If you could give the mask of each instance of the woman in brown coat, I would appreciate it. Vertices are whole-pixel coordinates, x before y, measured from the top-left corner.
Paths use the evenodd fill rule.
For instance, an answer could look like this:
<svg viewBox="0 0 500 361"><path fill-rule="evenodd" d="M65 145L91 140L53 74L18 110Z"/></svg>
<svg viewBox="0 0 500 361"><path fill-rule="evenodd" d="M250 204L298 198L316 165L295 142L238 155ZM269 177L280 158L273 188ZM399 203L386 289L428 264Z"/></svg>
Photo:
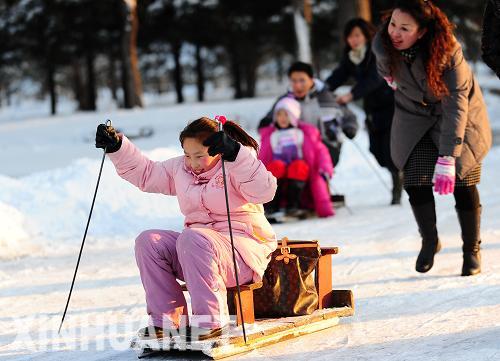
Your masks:
<svg viewBox="0 0 500 361"><path fill-rule="evenodd" d="M391 155L396 166L404 171L405 179L404 184L422 239L422 246L416 262L416 271L427 272L432 268L434 256L441 248L436 227L436 215L433 190L442 195L453 193L456 203L456 210L462 231L463 249L463 260L462 275L472 275L481 272L480 255L480 229L481 207L477 187L481 174L481 163L491 146L491 132L485 105L478 83L465 60L460 46L453 34L453 27L444 13L429 0L398 0L374 40L373 50L377 57L378 71L395 91L395 110L391 134Z"/></svg>

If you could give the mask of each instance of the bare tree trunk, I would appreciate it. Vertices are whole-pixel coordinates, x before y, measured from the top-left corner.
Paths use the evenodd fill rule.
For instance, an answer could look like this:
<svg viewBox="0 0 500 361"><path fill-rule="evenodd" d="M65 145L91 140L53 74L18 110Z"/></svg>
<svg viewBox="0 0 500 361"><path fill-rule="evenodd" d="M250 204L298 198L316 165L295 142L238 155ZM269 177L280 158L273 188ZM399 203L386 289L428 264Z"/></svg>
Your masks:
<svg viewBox="0 0 500 361"><path fill-rule="evenodd" d="M283 62L283 55L281 51L279 52L278 52L275 58L276 64L276 69L278 81L280 83L284 82L283 81L283 75L285 72L285 70Z"/></svg>
<svg viewBox="0 0 500 361"><path fill-rule="evenodd" d="M184 103L184 98L182 90L183 90L182 65L180 60L182 44L179 41L172 44L172 51L173 53L175 66L174 71L174 80L177 98L177 103Z"/></svg>
<svg viewBox="0 0 500 361"><path fill-rule="evenodd" d="M310 24L312 20L312 12L311 7L310 0L294 0L293 4L294 8L294 25L297 42L298 50L298 60L308 63L312 63L311 35L310 34Z"/></svg>
<svg viewBox="0 0 500 361"><path fill-rule="evenodd" d="M121 44L122 80L122 84L124 92L124 108L131 108L135 106L143 107L142 94L142 83L138 68L137 47L136 49L138 25L136 0L123 0L122 12L123 24Z"/></svg>
<svg viewBox="0 0 500 361"><path fill-rule="evenodd" d="M51 61L49 59L47 62L47 85L50 96L51 111L51 115L55 115L57 111L57 96L56 92L55 73L55 68Z"/></svg>
<svg viewBox="0 0 500 361"><path fill-rule="evenodd" d="M12 104L12 96L14 93L13 89L8 85L7 86L5 89L6 99L6 104L9 108Z"/></svg>
<svg viewBox="0 0 500 361"><path fill-rule="evenodd" d="M236 51L233 50L230 54L231 60L231 71L233 83L234 91L235 89L234 97L235 99L239 99L243 98L243 94L241 74L241 65L239 61L239 58L236 52Z"/></svg>
<svg viewBox="0 0 500 361"><path fill-rule="evenodd" d="M200 44L196 44L196 51L195 55L196 59L196 63L197 85L197 93L199 103L204 101L205 84L205 81L203 65L203 60L201 54L201 48Z"/></svg>
<svg viewBox="0 0 500 361"><path fill-rule="evenodd" d="M86 60L86 70L87 76L86 89L86 94L87 98L85 110L94 111L96 110L96 85L95 78L94 59L94 55L91 49L87 49Z"/></svg>
<svg viewBox="0 0 500 361"><path fill-rule="evenodd" d="M247 62L245 64L245 84L246 82L245 96L251 98L255 97L255 93L257 78L256 74L257 70L257 62L255 59L251 59L247 58Z"/></svg>
<svg viewBox="0 0 500 361"><path fill-rule="evenodd" d="M74 59L71 66L72 70L73 90L75 99L78 103L78 110L85 110L85 99L82 79L81 74L80 65L77 59Z"/></svg>
<svg viewBox="0 0 500 361"><path fill-rule="evenodd" d="M130 79L129 68L127 65L127 60L126 56L124 56L122 51L121 57L122 57L120 64L121 70L121 80L123 92L123 107L127 109L133 108L132 100L131 99L131 94L134 92L131 88L132 83ZM123 51L123 46L122 49Z"/></svg>
<svg viewBox="0 0 500 361"><path fill-rule="evenodd" d="M129 48L128 46L130 42L130 24L128 7L124 1L122 8L122 12L123 24L121 38L120 54L121 58L121 76L123 92L124 96L123 103L124 108L133 108L134 104L132 98L132 94L134 93L132 76L131 73L131 68L130 55L128 50Z"/></svg>
<svg viewBox="0 0 500 361"><path fill-rule="evenodd" d="M130 46L131 70L133 75L134 89L134 102L136 106L143 107L143 94L141 76L139 70L137 50L137 41L139 22L138 23L137 4L137 0L125 0L128 4L130 9L131 17L131 23L132 27L131 31Z"/></svg>
<svg viewBox="0 0 500 361"><path fill-rule="evenodd" d="M370 22L372 21L371 0L356 0L357 10L357 15L367 21Z"/></svg>
<svg viewBox="0 0 500 361"><path fill-rule="evenodd" d="M108 57L109 64L108 65L108 85L110 89L112 97L112 98L116 103L118 99L117 94L117 89L116 68L116 59L114 54L110 53Z"/></svg>

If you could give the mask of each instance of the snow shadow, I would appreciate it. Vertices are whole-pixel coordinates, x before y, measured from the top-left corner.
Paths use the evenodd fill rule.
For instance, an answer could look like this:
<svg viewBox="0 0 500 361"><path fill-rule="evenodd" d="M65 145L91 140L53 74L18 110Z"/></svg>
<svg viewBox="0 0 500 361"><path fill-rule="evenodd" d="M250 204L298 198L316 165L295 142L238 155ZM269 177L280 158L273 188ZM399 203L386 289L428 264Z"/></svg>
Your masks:
<svg viewBox="0 0 500 361"><path fill-rule="evenodd" d="M454 311L461 310L465 312L470 309L475 308L493 306L498 306L500 309L500 287L497 285L486 284L482 285L472 285L468 284L463 287L454 287L444 286L440 289L426 289L415 292L407 292L395 294L390 289L386 295L355 299L356 313L354 317L355 321L370 321L401 318L407 316L411 316L429 314L443 314L453 309ZM458 276L454 279L458 282L462 278ZM450 284L454 280L450 277Z"/></svg>
<svg viewBox="0 0 500 361"><path fill-rule="evenodd" d="M415 258L416 260L418 253L418 249L411 251L405 251L386 253L381 254L348 256L344 255L343 259L335 262L344 264L348 263L353 260L358 261L377 261L385 259ZM446 247L446 245L443 245L443 249L439 253L439 255L448 254L455 254L457 253L462 254L462 247ZM492 249L500 249L500 243L485 243L481 245L481 249L483 252Z"/></svg>
<svg viewBox="0 0 500 361"><path fill-rule="evenodd" d="M83 308L74 308L68 311L67 317L70 317L70 315L82 315L91 314L112 312L119 311L126 313L136 308L141 308L146 310L146 303L140 302L142 303L136 303L124 305L113 306L105 307ZM16 313L16 317L20 318L33 316L38 317L62 317L62 310L57 312L40 312L21 315ZM13 321L15 317L0 317L0 322L6 322Z"/></svg>
<svg viewBox="0 0 500 361"><path fill-rule="evenodd" d="M500 359L499 326L468 331L452 332L422 337L418 336L402 339L370 343L369 338L362 340L368 344L358 345L352 345L349 334L353 331L343 327L339 327L335 330L325 330L281 344L277 344L267 348L259 349L243 356L228 358L224 360L247 360L264 361L268 360L277 361L303 360L316 361L373 360L396 361L467 361L474 360L483 361ZM303 353L304 345L309 349L315 349ZM280 356L277 352L277 349L283 350ZM267 354L273 355L271 358Z"/></svg>
<svg viewBox="0 0 500 361"><path fill-rule="evenodd" d="M3 289L0 298L9 297L44 295L54 292L69 292L70 280L68 282L39 285L33 285L18 287L8 287L7 289ZM79 289L98 289L111 286L114 287L134 285L141 285L139 275L135 276L119 277L94 280L78 280L75 284L75 291Z"/></svg>

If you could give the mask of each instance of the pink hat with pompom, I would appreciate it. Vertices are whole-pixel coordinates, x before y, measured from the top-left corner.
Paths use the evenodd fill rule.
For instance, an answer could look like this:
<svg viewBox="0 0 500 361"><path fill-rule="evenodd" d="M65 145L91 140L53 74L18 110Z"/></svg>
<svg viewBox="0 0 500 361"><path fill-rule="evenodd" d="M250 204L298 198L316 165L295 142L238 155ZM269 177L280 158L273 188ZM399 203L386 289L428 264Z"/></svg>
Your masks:
<svg viewBox="0 0 500 361"><path fill-rule="evenodd" d="M299 102L293 98L289 97L285 97L278 101L274 108L273 117L273 122L277 123L276 122L276 116L278 111L282 109L286 111L288 115L290 122L293 127L298 127L298 120L300 119L301 111L301 107Z"/></svg>

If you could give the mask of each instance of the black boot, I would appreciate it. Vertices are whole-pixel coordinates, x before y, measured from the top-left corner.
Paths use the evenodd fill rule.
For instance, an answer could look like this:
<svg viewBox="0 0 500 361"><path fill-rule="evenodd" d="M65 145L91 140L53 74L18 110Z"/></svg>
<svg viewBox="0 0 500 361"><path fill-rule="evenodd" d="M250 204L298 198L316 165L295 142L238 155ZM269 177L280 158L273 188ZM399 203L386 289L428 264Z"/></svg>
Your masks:
<svg viewBox="0 0 500 361"><path fill-rule="evenodd" d="M280 211L281 195L281 194L283 190L283 181L282 179L278 179L277 186L278 184L277 189L274 198L269 202L264 204L264 210L266 215L270 215L272 214Z"/></svg>
<svg viewBox="0 0 500 361"><path fill-rule="evenodd" d="M416 265L416 271L423 273L427 272L432 268L434 261L434 255L440 251L441 245L438 236L436 225L436 215L434 202L430 202L422 205L414 206L412 204L412 208L419 230L419 232L422 238L422 247L417 258Z"/></svg>
<svg viewBox="0 0 500 361"><path fill-rule="evenodd" d="M158 338L159 339L164 338L164 333L162 328L155 326L150 325L150 326L145 327L140 329L137 333L139 338L150 339Z"/></svg>
<svg viewBox="0 0 500 361"><path fill-rule="evenodd" d="M286 211L287 215L300 218L304 212L300 208L300 202L301 196L307 182L291 179L289 179L287 184L286 201Z"/></svg>
<svg viewBox="0 0 500 361"><path fill-rule="evenodd" d="M392 196L391 205L399 205L401 204L401 200L403 185L403 172L401 171L394 171L396 172L391 172L392 182L393 183Z"/></svg>
<svg viewBox="0 0 500 361"><path fill-rule="evenodd" d="M221 335L229 330L229 326L227 325L221 327L213 329L206 329L198 327L192 326L188 326L186 332L186 339L192 341L201 341L220 336Z"/></svg>
<svg viewBox="0 0 500 361"><path fill-rule="evenodd" d="M461 228L463 244L463 259L462 276L468 276L477 274L481 272L481 261L480 246L481 242L480 237L480 223L482 206L474 210L462 210L456 209Z"/></svg>

